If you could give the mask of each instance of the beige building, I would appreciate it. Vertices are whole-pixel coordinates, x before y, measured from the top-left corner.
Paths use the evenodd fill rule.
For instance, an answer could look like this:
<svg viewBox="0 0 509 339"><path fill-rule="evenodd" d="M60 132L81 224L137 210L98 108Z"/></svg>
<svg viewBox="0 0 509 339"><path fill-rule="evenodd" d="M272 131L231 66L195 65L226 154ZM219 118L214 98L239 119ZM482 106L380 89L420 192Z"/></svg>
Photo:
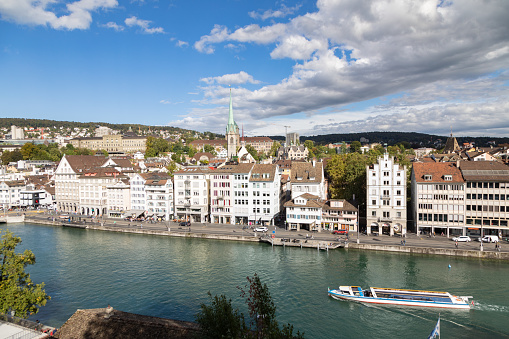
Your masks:
<svg viewBox="0 0 509 339"><path fill-rule="evenodd" d="M105 150L108 152L121 152L126 153L145 152L147 138L142 136L133 136L111 135L105 135L101 137L88 137L71 139L70 142L75 148L85 148L93 150Z"/></svg>

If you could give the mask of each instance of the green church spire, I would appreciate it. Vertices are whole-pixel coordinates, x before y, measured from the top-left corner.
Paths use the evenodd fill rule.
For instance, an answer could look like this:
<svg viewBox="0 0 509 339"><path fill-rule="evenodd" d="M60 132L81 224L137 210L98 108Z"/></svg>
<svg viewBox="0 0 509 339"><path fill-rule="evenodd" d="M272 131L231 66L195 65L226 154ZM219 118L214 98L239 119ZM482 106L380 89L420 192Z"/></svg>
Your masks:
<svg viewBox="0 0 509 339"><path fill-rule="evenodd" d="M238 131L238 127L233 118L233 106L232 102L231 87L230 89L230 93L229 112L229 116L228 123L226 129L226 133L233 132L233 133L237 133Z"/></svg>

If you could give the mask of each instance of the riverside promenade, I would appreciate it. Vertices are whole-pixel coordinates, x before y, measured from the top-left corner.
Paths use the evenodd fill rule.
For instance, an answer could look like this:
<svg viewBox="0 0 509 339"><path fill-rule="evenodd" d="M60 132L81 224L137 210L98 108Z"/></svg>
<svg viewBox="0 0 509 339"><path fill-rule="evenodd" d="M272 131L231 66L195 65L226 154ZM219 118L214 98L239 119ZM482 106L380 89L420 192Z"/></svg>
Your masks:
<svg viewBox="0 0 509 339"><path fill-rule="evenodd" d="M363 234L351 233L349 237L334 235L328 232L289 231L277 226L268 226L268 233L255 232L240 225L201 223L192 223L190 227L185 227L173 222L160 222L152 223L145 221L128 222L124 220L91 218L78 215L71 215L72 220L70 224L58 216L45 213L27 212L25 221L35 223L59 226L63 225L94 230L167 236L254 242L265 242L269 245L321 249L333 249L339 247L349 249L382 251L421 254L454 256L478 258L509 260L509 244L506 240L500 242L500 251L496 250L494 243L483 243L483 251L480 251L480 243L475 239L468 243L458 243L457 247L451 239L444 236L429 237L410 233L404 238L384 235L376 236L368 236Z"/></svg>

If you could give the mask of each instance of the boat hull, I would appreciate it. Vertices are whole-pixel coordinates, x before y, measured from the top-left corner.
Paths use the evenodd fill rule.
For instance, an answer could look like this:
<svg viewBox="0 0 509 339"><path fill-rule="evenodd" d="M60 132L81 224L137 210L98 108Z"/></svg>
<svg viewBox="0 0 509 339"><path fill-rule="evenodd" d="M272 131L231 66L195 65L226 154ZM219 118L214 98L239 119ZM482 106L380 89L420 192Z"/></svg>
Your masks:
<svg viewBox="0 0 509 339"><path fill-rule="evenodd" d="M337 290L329 290L328 295L335 299L354 301L362 303L384 305L410 306L411 307L431 307L435 308L458 309L470 309L470 305L464 302L460 303L446 303L427 301L408 300L402 299L397 299L379 298L359 296L354 296L346 295Z"/></svg>

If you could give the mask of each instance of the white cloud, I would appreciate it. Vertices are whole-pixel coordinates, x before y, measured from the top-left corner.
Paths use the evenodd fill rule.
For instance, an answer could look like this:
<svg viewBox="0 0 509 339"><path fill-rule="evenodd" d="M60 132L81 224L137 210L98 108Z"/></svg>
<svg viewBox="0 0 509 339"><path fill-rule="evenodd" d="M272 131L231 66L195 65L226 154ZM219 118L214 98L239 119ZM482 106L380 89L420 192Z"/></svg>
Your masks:
<svg viewBox="0 0 509 339"><path fill-rule="evenodd" d="M186 47L190 44L188 42L179 40L176 42L176 46L179 47Z"/></svg>
<svg viewBox="0 0 509 339"><path fill-rule="evenodd" d="M160 33L164 33L164 29L161 27L149 28L149 27L152 22L148 20L143 20L139 19L135 16L131 16L133 17L127 18L125 20L125 24L130 27L137 26L142 29L143 32L149 34Z"/></svg>
<svg viewBox="0 0 509 339"><path fill-rule="evenodd" d="M108 22L108 23L104 25L104 27L111 28L115 30L116 31L122 31L124 30L124 26L119 25L114 22Z"/></svg>
<svg viewBox="0 0 509 339"><path fill-rule="evenodd" d="M256 84L260 83L260 81L254 79L253 76L243 71L235 74L227 74L222 76L203 78L199 80L203 82L210 85L215 83L219 84L228 85L234 85L243 84L247 83Z"/></svg>
<svg viewBox="0 0 509 339"><path fill-rule="evenodd" d="M292 7L288 7L283 4L279 10L266 10L262 12L260 11L252 11L247 14L254 19L258 19L265 20L271 18L283 18L290 15L294 14L301 6L299 4Z"/></svg>
<svg viewBox="0 0 509 339"><path fill-rule="evenodd" d="M225 26L215 25L211 31L210 35L206 35L201 37L199 41L195 42L194 46L196 50L203 53L210 54L214 53L214 48L210 46L210 44L224 41L228 36L228 31Z"/></svg>
<svg viewBox="0 0 509 339"><path fill-rule="evenodd" d="M250 24L230 32L227 27L216 25L209 35L203 36L194 46L200 52L213 53L216 44L252 43L265 45L272 49L269 55L274 59L288 59L299 60L285 78L274 84L266 85L254 90L236 89L234 99L238 116L253 121L281 116L291 119L291 115L308 114L323 116L346 105L400 93L399 99L391 101L392 109L402 109L396 113L407 114L413 109L419 112L438 112L446 106L452 115L454 107L466 108L462 101L487 104L500 97L502 90L493 83L493 79L505 79L506 75L500 73L509 63L509 1L495 0L480 3L474 0L460 0L445 3L435 0L418 1L408 0L317 0L317 11L293 18L286 24L278 23L262 26ZM214 77L203 81L212 87L204 89L205 95L202 104L223 104L222 96L224 89L215 86ZM471 124L464 122L464 126L475 126L475 115L463 115ZM424 103L435 109L414 106L411 101ZM347 116L351 111L343 111L335 116ZM482 104L478 104L478 112L482 112ZM397 101L404 107L393 105Z"/></svg>
<svg viewBox="0 0 509 339"><path fill-rule="evenodd" d="M2 19L17 22L15 23L30 25L48 25L56 29L88 29L92 20L91 12L100 9L104 9L113 8L118 6L117 0L81 0L65 3L65 10L63 7L64 3L54 0L0 0L0 14ZM68 14L57 16L54 12L64 12ZM55 11L51 11L48 7Z"/></svg>

